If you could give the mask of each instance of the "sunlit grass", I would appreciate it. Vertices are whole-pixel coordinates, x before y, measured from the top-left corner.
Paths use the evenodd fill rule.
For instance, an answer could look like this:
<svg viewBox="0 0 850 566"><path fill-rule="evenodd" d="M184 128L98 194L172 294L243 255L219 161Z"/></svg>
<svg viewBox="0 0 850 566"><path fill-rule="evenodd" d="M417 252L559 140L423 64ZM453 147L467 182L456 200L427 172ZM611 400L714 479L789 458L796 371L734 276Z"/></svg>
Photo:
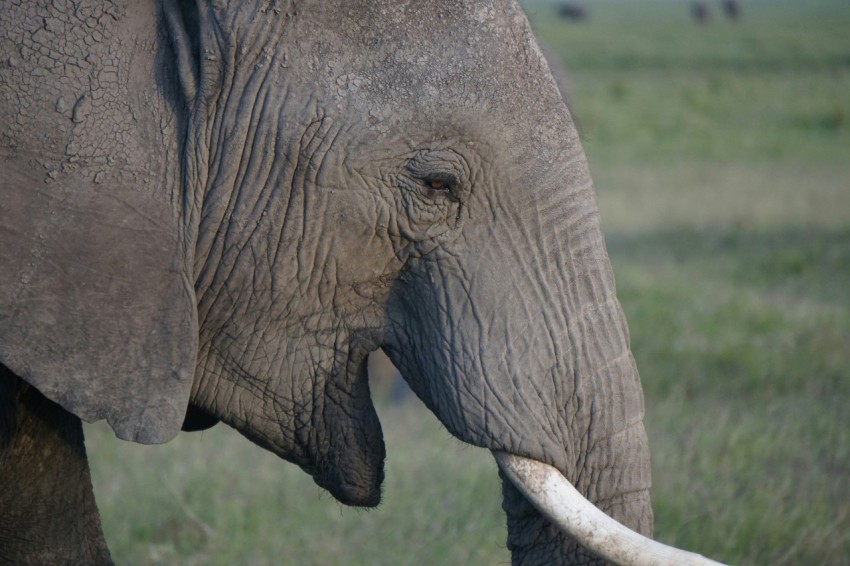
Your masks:
<svg viewBox="0 0 850 566"><path fill-rule="evenodd" d="M590 157L604 229L609 240L628 234L669 231L674 229L715 230L776 230L811 227L826 228L846 225L850 200L847 178L850 150L848 146L848 160L825 163L813 163L804 161L756 163L684 159L672 159L666 163L607 163ZM655 259L664 260L665 254L659 254Z"/></svg>

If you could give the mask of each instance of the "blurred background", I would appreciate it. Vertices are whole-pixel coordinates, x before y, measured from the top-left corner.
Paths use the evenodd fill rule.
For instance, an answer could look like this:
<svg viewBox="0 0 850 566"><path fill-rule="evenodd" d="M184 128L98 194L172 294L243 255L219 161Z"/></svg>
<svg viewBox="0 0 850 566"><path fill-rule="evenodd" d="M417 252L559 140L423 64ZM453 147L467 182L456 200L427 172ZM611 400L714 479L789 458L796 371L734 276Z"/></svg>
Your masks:
<svg viewBox="0 0 850 566"><path fill-rule="evenodd" d="M524 7L562 76L562 87L579 125L597 187L604 227L646 394L647 424L653 456L653 495L657 539L734 564L850 564L850 3L846 0L592 0L568 2L526 0ZM384 503L374 512L343 508L298 469L259 449L225 426L181 436L163 447L147 447L118 442L103 425L86 426L96 492L114 559L121 564L509 564L497 469L488 452L460 445L396 380L386 362L376 359L372 382L387 441L388 456Z"/></svg>

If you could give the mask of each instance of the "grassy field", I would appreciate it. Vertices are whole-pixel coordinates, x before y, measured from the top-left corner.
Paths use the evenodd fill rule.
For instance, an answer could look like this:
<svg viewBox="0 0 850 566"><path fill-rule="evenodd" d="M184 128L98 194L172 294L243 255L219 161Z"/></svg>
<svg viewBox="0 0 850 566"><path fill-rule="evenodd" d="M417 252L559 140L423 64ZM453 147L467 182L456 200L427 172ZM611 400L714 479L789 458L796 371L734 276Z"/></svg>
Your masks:
<svg viewBox="0 0 850 566"><path fill-rule="evenodd" d="M526 3L539 34L561 56L570 75L573 101L596 182L609 246L646 393L648 430L652 447L657 538L735 564L850 564L850 15L850 3L843 0L753 0L742 2L743 19L736 23L721 20L716 5L712 23L700 27L690 21L686 3L674 0L596 0L587 3L591 19L580 25L557 22L549 2ZM369 513L340 507L299 470L258 449L226 427L182 436L161 448L116 442L102 425L87 427L96 490L113 556L119 564L493 564L509 562L496 468L487 452L459 445L415 399L400 406L379 405L389 448L384 505Z"/></svg>

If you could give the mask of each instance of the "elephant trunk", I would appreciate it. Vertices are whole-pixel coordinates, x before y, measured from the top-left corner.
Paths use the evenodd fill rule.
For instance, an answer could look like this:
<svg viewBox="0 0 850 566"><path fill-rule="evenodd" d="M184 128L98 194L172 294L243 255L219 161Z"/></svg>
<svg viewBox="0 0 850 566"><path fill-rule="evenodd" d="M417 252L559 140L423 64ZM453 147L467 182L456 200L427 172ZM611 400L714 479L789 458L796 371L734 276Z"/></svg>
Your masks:
<svg viewBox="0 0 850 566"><path fill-rule="evenodd" d="M639 413L624 421L612 417L610 409L625 401L623 394L595 391L595 397L581 401L572 423L579 438L568 438L565 443L577 447L569 450L574 455L565 466L552 467L546 463L494 450L503 483L503 507L507 515L508 543L514 564L606 564L608 560L620 564L666 563L653 561L653 555L634 554L652 534L653 520L650 498L650 477L648 444L642 422L642 402ZM570 497L566 499L558 496L568 490ZM607 377L594 377L594 383ZM575 405L567 411L576 411Z"/></svg>
<svg viewBox="0 0 850 566"><path fill-rule="evenodd" d="M530 397L540 398L538 409L529 411L538 432L527 431L535 438L546 436L551 446L541 449L522 439L505 444L505 452L550 464L586 499L617 522L645 536L652 536L653 521L649 490L651 485L649 446L643 424L644 402L638 371L630 349L628 327L616 294L614 277L605 246L592 184L584 159L571 159L561 164L560 173L538 184L554 188L536 193L534 204L516 201L508 217L520 218L518 224L526 227L515 252L504 247L479 253L504 260L514 254L516 277L512 292L505 292L500 303L521 303L516 314L504 306L506 335L511 335L505 367L525 405L533 407ZM572 531L564 532L528 501L525 487L518 488L503 468L503 506L507 514L510 546L515 564L602 563L603 559ZM520 331L520 313L538 313L539 326ZM489 280L505 277L483 266Z"/></svg>
<svg viewBox="0 0 850 566"><path fill-rule="evenodd" d="M523 171L516 189L493 206L494 222L484 228L469 226L451 249L409 263L391 318L420 324L401 326L393 334L399 341L387 350L415 391L455 437L472 444L553 465L588 500L617 521L649 537L652 531L649 450L643 423L644 408L639 376L631 353L625 317L616 298L613 274L604 244L592 184L583 155L573 155L551 166ZM601 560L545 518L508 479L502 486L509 531L508 545L517 564L595 563ZM535 185L536 191L521 190Z"/></svg>

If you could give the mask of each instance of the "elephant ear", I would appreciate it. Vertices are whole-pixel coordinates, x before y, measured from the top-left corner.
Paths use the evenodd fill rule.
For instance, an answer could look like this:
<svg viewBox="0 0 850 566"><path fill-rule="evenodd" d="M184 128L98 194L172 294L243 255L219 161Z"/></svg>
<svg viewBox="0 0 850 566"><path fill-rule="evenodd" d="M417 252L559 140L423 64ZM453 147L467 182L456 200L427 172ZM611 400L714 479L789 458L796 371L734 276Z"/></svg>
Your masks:
<svg viewBox="0 0 850 566"><path fill-rule="evenodd" d="M123 187L100 187L69 183L49 190L12 166L0 181L0 361L44 395L88 422L106 418L118 437L143 443L162 443L172 438L180 429L188 403L196 361L198 331L194 291L177 238L177 224L172 209L142 193Z"/></svg>
<svg viewBox="0 0 850 566"><path fill-rule="evenodd" d="M83 93L71 111L50 92L71 92L80 85L43 71L46 83L17 97L0 97L0 122L6 127L0 136L0 349L0 362L49 398L88 422L106 419L120 438L148 444L168 441L178 433L186 415L196 365L198 327L192 271L192 237L183 220L179 167L170 156L169 136L176 140L175 125L161 114L170 110L152 77L122 90ZM157 68L148 51L138 49L122 69L148 70ZM37 53L17 59L14 72L37 70L42 57ZM106 70L114 57L92 49L89 58L93 77L101 63ZM26 90L33 81L6 84L8 88ZM32 95L28 106L14 103L28 94ZM104 128L113 121L121 127ZM10 71L3 78L18 76Z"/></svg>

